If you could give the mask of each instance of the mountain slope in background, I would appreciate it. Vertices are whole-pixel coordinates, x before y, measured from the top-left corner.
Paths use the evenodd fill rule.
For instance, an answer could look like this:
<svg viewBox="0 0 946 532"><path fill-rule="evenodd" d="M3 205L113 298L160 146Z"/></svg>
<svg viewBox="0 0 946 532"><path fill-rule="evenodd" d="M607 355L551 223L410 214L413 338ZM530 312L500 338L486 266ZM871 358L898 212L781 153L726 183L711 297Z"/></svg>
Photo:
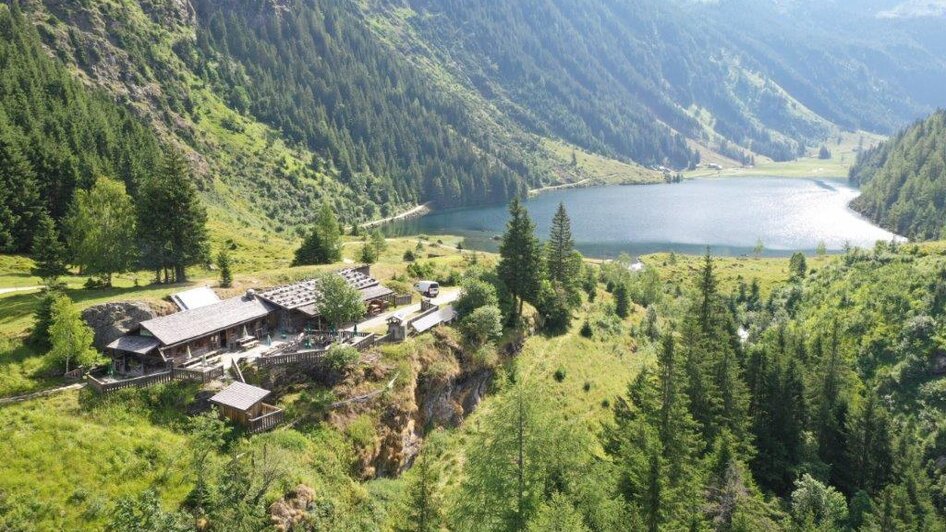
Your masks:
<svg viewBox="0 0 946 532"><path fill-rule="evenodd" d="M850 174L851 181L861 186L863 193L852 203L852 207L886 228L913 239L926 240L946 237L946 111L938 111L927 119L916 123L894 138L861 154Z"/></svg>
<svg viewBox="0 0 946 532"><path fill-rule="evenodd" d="M445 207L504 201L531 188L579 178L567 153L578 151L631 165L678 170L697 166L703 154L722 155L733 164L750 164L758 157L787 161L843 129L888 133L943 103L936 89L946 83L946 39L935 31L935 18L881 16L898 5L893 1L840 2L722 0L718 2L630 0L527 0L520 2L436 0L167 0L75 2L60 0L21 0L22 9L37 28L44 49L80 80L132 111L162 139L188 152L216 225L279 234L307 223L314 206L328 200L346 222L377 218L422 201Z"/></svg>

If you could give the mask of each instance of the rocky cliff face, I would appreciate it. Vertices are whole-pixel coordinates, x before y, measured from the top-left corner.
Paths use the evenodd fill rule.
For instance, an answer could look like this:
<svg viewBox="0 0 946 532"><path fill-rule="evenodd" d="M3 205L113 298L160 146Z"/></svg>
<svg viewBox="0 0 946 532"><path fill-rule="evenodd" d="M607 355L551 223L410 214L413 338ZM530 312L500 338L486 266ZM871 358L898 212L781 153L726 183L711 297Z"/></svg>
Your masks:
<svg viewBox="0 0 946 532"><path fill-rule="evenodd" d="M82 318L94 332L94 347L99 350L104 350L109 343L126 334L138 326L142 322L159 316L146 302L117 302L98 305L85 309L82 313Z"/></svg>

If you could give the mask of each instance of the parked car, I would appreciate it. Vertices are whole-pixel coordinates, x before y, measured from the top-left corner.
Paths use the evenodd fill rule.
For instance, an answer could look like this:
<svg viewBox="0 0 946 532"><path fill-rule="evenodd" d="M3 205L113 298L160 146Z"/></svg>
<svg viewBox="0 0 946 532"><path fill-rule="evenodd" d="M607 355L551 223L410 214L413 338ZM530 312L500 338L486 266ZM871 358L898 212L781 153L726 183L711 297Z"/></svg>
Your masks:
<svg viewBox="0 0 946 532"><path fill-rule="evenodd" d="M439 283L432 281L420 281L415 285L415 289L425 296L431 298L436 297L439 293Z"/></svg>

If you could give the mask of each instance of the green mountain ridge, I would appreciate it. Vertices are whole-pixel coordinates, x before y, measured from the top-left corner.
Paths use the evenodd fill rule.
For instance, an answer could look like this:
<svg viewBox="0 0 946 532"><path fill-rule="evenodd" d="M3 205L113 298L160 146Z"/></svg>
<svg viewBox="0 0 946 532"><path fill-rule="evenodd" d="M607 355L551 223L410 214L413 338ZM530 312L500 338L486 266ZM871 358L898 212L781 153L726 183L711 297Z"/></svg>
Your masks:
<svg viewBox="0 0 946 532"><path fill-rule="evenodd" d="M852 204L853 208L883 226L911 239L932 240L946 237L946 136L946 111L941 110L924 120L917 122L889 141L860 154L850 173L850 181L862 187L863 193Z"/></svg>
<svg viewBox="0 0 946 532"><path fill-rule="evenodd" d="M569 150L640 167L676 171L698 166L701 152L722 155L735 164L752 164L756 158L789 161L844 129L890 132L941 103L928 88L946 80L946 63L936 55L946 46L924 20L880 19L875 13L895 6L878 1L862 14L848 3L690 2L533 0L511 3L440 0L379 0L332 2L321 0L168 0L80 2L21 0L20 8L37 29L37 44L86 88L132 111L158 140L184 150L195 168L218 235L238 226L247 234L294 237L320 203L328 201L345 223L381 218L422 202L444 207L503 202L528 190L588 177L570 164ZM115 160L85 173L115 174ZM883 34L884 40L869 40L871 31ZM839 30L829 22L846 17Z"/></svg>

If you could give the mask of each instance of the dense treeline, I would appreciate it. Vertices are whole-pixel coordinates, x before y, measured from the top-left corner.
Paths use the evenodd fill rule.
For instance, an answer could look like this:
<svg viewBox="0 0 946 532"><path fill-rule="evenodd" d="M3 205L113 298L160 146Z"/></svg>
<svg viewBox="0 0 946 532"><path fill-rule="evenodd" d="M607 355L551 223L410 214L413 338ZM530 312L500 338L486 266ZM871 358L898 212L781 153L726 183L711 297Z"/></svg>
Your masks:
<svg viewBox="0 0 946 532"><path fill-rule="evenodd" d="M912 239L927 240L942 238L946 233L946 111L938 111L927 119L916 123L893 139L860 153L849 175L850 182L861 186L863 193L852 203L852 207L892 231Z"/></svg>
<svg viewBox="0 0 946 532"><path fill-rule="evenodd" d="M290 139L307 146L337 169L342 182L380 204L432 201L444 206L503 201L524 192L528 180L534 180L530 166L506 146L490 144L460 104L434 91L416 70L404 63L377 42L355 10L348 3L294 1L276 10L267 2L238 3L201 1L197 3L200 25L197 42L200 60L194 68L228 96L232 106L280 129Z"/></svg>
<svg viewBox="0 0 946 532"><path fill-rule="evenodd" d="M643 370L613 407L614 418L600 437L608 459L595 458L596 443L559 412L539 383L512 382L483 419L469 448L462 485L443 506L449 511L441 521L458 530L907 530L940 531L946 529L946 470L941 466L946 455L943 391L943 325L938 322L946 305L946 265L940 257L881 243L873 252L854 250L820 272L809 272L803 256L792 257L792 279L763 299L756 283L742 284L730 295L720 291L713 259L707 256L689 294L677 295L679 287L670 287L648 308L662 313L656 335L645 317L637 336L656 356L656 363ZM622 283L636 282L623 265L604 267L601 278L617 293Z"/></svg>
<svg viewBox="0 0 946 532"><path fill-rule="evenodd" d="M0 252L25 252L30 250L38 221L44 215L59 220L65 215L75 190L90 187L96 177L106 175L122 181L130 191L134 191L160 157L160 146L154 134L127 111L100 92L87 89L66 69L43 50L36 32L14 3L12 7L0 5Z"/></svg>

